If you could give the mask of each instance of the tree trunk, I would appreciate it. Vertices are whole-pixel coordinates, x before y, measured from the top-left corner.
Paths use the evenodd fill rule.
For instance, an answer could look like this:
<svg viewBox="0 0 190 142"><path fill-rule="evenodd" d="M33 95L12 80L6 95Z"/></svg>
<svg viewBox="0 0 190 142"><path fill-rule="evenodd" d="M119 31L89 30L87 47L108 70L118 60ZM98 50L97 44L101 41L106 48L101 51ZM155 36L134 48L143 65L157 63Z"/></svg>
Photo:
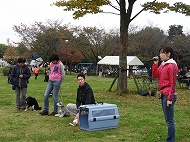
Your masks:
<svg viewBox="0 0 190 142"><path fill-rule="evenodd" d="M132 12L133 8L133 6L136 0L128 0L128 6L127 13L126 10L126 2L127 0L122 0L118 1L120 2L120 41L119 58L119 69L118 86L118 92L119 94L124 93L127 91L127 58L128 40L128 31L129 23L145 9L150 6L156 1L157 0L155 0L150 4L145 7L138 13L132 18L131 17Z"/></svg>
<svg viewBox="0 0 190 142"><path fill-rule="evenodd" d="M120 50L119 55L119 69L120 67L119 71L118 84L118 92L119 94L124 93L127 91L127 55L128 39L128 26L130 22L129 20L130 20L127 15L125 5L126 5L125 0L120 0L120 47L119 52Z"/></svg>

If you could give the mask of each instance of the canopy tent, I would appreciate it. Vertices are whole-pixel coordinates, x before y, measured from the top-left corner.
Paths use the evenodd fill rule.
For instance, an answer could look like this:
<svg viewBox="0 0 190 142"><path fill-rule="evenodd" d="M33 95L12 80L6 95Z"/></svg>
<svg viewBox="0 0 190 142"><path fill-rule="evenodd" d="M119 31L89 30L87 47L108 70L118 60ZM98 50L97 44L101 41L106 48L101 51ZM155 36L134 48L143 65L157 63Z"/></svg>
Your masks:
<svg viewBox="0 0 190 142"><path fill-rule="evenodd" d="M34 60L33 59L30 63L30 66L35 66L39 67L39 64L43 63L43 59L41 57L39 58L38 58Z"/></svg>
<svg viewBox="0 0 190 142"><path fill-rule="evenodd" d="M10 65L7 61L0 59L0 67L10 66Z"/></svg>
<svg viewBox="0 0 190 142"><path fill-rule="evenodd" d="M119 65L119 56L106 56L101 60L96 64L112 65ZM135 56L127 56L127 64L128 66L133 65L144 65L140 60L140 59Z"/></svg>

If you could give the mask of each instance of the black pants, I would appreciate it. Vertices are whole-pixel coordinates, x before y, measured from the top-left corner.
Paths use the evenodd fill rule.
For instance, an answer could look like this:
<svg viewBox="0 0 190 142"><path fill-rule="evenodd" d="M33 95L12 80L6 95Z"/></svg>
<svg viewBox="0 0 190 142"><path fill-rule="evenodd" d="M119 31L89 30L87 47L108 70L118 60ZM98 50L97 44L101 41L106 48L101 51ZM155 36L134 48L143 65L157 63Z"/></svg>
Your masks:
<svg viewBox="0 0 190 142"><path fill-rule="evenodd" d="M45 77L44 82L48 82L49 78L49 75L45 75Z"/></svg>
<svg viewBox="0 0 190 142"><path fill-rule="evenodd" d="M37 79L38 73L35 73L35 79Z"/></svg>

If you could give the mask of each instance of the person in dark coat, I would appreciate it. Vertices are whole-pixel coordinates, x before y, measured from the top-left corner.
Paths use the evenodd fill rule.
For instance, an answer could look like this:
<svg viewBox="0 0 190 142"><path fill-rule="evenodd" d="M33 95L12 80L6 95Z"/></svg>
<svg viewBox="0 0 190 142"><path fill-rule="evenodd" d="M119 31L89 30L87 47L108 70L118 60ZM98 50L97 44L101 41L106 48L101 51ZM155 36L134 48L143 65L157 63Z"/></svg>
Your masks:
<svg viewBox="0 0 190 142"><path fill-rule="evenodd" d="M95 100L94 95L92 89L89 84L85 81L85 75L83 73L79 73L77 76L77 79L79 86L77 90L76 103L76 104L69 103L67 106L67 108L74 116L75 114L75 120L78 119L78 114L80 106L81 105L95 104ZM72 124L71 122L70 124Z"/></svg>
<svg viewBox="0 0 190 142"><path fill-rule="evenodd" d="M29 77L30 79L31 74L30 69L26 66L25 61L26 63L26 59L24 58L18 58L17 63L13 68L11 73L10 80L10 84L12 84L12 89L15 90L16 96L16 109L19 110L24 110L26 106L25 100L26 100L27 87L29 82L28 81ZM22 96L21 94L22 92Z"/></svg>

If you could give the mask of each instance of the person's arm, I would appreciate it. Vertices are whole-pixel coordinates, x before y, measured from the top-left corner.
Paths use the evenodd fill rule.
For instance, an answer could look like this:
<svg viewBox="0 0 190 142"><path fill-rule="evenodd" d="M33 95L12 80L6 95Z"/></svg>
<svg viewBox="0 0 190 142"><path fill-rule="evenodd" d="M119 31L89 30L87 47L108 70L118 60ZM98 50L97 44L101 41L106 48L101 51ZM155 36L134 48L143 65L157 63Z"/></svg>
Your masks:
<svg viewBox="0 0 190 142"><path fill-rule="evenodd" d="M91 104L92 103L93 93L92 89L90 88L88 88L86 92L86 99L85 104Z"/></svg>
<svg viewBox="0 0 190 142"><path fill-rule="evenodd" d="M170 101L172 101L174 97L176 85L176 66L174 65L170 65L170 66L168 69L169 76L168 74L169 78L169 82L171 82L171 84L169 88L168 99Z"/></svg>
<svg viewBox="0 0 190 142"><path fill-rule="evenodd" d="M152 67L152 77L154 78L158 78L159 74L158 66L159 68L158 64L153 64Z"/></svg>
<svg viewBox="0 0 190 142"><path fill-rule="evenodd" d="M77 88L76 101L76 108L79 109L81 102L80 104L79 97L78 90Z"/></svg>
<svg viewBox="0 0 190 142"><path fill-rule="evenodd" d="M10 75L10 84L13 84L14 82L15 75L16 71L14 66L13 68Z"/></svg>
<svg viewBox="0 0 190 142"><path fill-rule="evenodd" d="M153 57L158 59L153 61L152 70L152 77L154 78L158 78L159 74L159 70L158 69L159 65L158 64L159 62L158 57Z"/></svg>
<svg viewBox="0 0 190 142"><path fill-rule="evenodd" d="M172 100L174 99L176 84L176 76L177 78L176 73L177 75L176 70L176 65L172 64L170 68L168 69L170 82L171 82L171 86L169 87L169 91L167 101L167 105L168 107L171 103L172 105Z"/></svg>
<svg viewBox="0 0 190 142"><path fill-rule="evenodd" d="M21 78L25 79L29 79L31 75L31 73L28 67L27 66L26 73L22 74L23 77Z"/></svg>
<svg viewBox="0 0 190 142"><path fill-rule="evenodd" d="M60 67L62 80L64 80L65 74L64 70L64 66L61 62Z"/></svg>
<svg viewBox="0 0 190 142"><path fill-rule="evenodd" d="M78 110L80 106L80 102L77 97L76 102L76 107Z"/></svg>

